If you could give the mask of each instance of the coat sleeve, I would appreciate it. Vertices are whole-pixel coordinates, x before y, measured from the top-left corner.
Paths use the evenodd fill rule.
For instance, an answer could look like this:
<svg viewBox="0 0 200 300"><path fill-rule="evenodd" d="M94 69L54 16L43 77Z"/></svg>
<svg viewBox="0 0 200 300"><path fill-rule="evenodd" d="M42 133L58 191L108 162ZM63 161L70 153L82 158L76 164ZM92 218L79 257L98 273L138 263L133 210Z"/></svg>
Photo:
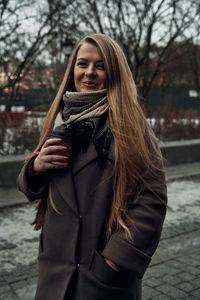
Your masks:
<svg viewBox="0 0 200 300"><path fill-rule="evenodd" d="M127 214L133 222L130 222L128 219L124 221L130 230L132 236L132 240L128 240L125 236L125 232L121 231L117 232L112 235L106 245L102 253L103 256L113 261L117 265L123 269L131 271L135 273L137 277L142 278L146 269L151 261L151 257L154 253L158 245L166 212L167 200L167 193L165 176L161 157L153 163L159 168L153 171L149 168L145 173L143 177L148 184L148 186L141 184L139 193L129 204L127 210ZM155 153L152 154L152 159L155 160Z"/></svg>
<svg viewBox="0 0 200 300"><path fill-rule="evenodd" d="M17 179L17 185L19 190L25 194L29 201L33 201L42 198L47 193L48 189L48 185L49 179L48 174L45 173L40 175L37 175L37 178L34 179L33 177L30 178L28 171L29 165L31 160L29 160L29 161L25 163ZM39 181L39 185L38 183Z"/></svg>

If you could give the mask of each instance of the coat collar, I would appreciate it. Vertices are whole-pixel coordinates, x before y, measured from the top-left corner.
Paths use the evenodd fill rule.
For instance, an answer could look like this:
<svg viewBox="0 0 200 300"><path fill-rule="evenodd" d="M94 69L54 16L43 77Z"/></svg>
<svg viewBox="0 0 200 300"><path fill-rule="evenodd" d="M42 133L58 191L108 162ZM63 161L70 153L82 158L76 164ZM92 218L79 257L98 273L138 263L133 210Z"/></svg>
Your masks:
<svg viewBox="0 0 200 300"><path fill-rule="evenodd" d="M72 172L73 176L74 176L85 167L89 164L98 159L98 154L96 150L93 142L92 141L89 145L88 150L85 152L80 151L82 150L78 150L77 156L75 153L76 160L75 158L72 165ZM111 162L114 161L114 149L113 142L112 142L109 149L107 159L111 161Z"/></svg>

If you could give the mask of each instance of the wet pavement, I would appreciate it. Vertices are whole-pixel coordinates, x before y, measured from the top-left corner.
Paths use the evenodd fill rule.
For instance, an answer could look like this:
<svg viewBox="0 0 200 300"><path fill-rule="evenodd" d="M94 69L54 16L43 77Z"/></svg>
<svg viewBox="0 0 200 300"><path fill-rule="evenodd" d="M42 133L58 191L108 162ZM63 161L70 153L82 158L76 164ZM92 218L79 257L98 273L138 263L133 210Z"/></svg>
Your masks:
<svg viewBox="0 0 200 300"><path fill-rule="evenodd" d="M143 279L143 300L150 299L156 300L175 299L200 299L200 195L200 189L199 180L200 169L198 164L193 165L175 166L170 169L168 175L168 198L169 196L168 210L159 246ZM37 262L38 240L39 232L34 232L29 224L33 220L35 204L29 204L22 195L17 193L15 189L4 190L0 188L0 300L33 300L35 292L37 279Z"/></svg>

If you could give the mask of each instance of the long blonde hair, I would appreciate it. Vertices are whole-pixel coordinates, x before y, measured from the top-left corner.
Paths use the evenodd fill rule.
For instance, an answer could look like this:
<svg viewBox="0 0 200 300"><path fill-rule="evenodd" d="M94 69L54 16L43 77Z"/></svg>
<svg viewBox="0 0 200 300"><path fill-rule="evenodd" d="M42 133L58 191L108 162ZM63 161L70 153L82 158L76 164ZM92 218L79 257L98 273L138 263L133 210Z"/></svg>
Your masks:
<svg viewBox="0 0 200 300"><path fill-rule="evenodd" d="M147 126L144 115L137 99L137 90L134 82L133 77L124 54L119 45L108 36L101 34L96 34L87 36L80 41L74 50L69 61L67 69L55 99L47 115L42 131L40 140L36 148L31 155L32 156L38 153L46 140L49 136L52 130L56 116L60 108L61 100L63 95L66 90L75 90L73 72L77 54L80 47L85 43L92 43L98 47L101 53L104 62L104 66L106 74L106 82L107 94L109 105L108 115L109 119L109 125L114 137L114 149L115 157L114 168L113 199L112 206L107 228L107 237L120 229L125 230L126 236L131 238L131 234L129 229L125 223L125 219L128 217L126 211L128 200L132 192L138 188L138 182L143 182L142 169L152 167L154 168L145 139L146 134L150 135L148 126ZM36 224L37 229L41 226L41 222L37 224L37 217L33 224ZM161 154L151 142L158 156Z"/></svg>

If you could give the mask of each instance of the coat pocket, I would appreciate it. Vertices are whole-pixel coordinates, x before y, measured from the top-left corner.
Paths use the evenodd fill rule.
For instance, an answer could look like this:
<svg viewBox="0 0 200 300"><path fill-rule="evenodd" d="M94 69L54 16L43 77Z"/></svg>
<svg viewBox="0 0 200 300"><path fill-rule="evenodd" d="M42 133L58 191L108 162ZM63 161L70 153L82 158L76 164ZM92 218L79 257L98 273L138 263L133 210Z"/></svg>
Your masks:
<svg viewBox="0 0 200 300"><path fill-rule="evenodd" d="M90 271L96 278L98 280L104 284L109 285L115 287L122 287L127 288L128 278L128 274L124 274L126 273L120 271L118 272L113 269L107 264L102 256L96 251L94 251L89 267Z"/></svg>

